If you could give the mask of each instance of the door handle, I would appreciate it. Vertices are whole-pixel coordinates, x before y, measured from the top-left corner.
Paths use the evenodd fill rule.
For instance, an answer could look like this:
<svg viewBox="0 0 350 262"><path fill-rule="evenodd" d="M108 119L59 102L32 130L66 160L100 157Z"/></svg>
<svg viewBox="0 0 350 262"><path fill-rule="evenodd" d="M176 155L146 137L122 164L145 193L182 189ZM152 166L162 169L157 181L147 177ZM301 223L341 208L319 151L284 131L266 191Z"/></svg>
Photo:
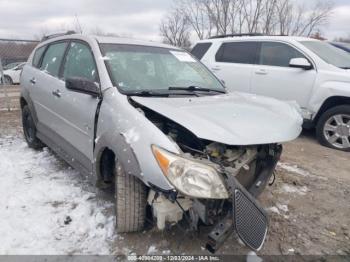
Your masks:
<svg viewBox="0 0 350 262"><path fill-rule="evenodd" d="M52 93L53 95L59 98L61 97L61 93L59 89L58 89L54 91L52 91Z"/></svg>
<svg viewBox="0 0 350 262"><path fill-rule="evenodd" d="M30 83L34 84L32 85L36 84L36 79L33 77L34 78L30 79Z"/></svg>
<svg viewBox="0 0 350 262"><path fill-rule="evenodd" d="M222 69L218 66L214 67L212 67L211 70L214 71L219 71Z"/></svg>
<svg viewBox="0 0 350 262"><path fill-rule="evenodd" d="M254 73L258 74L256 75L266 75L269 73L264 69L260 69Z"/></svg>

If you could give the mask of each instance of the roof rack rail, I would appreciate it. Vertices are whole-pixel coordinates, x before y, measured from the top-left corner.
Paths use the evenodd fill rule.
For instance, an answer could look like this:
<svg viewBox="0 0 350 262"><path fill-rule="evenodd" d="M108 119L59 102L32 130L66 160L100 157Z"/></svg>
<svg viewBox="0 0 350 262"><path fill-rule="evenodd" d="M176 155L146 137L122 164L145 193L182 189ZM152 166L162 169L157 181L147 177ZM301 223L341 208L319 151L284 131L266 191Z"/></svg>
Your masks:
<svg viewBox="0 0 350 262"><path fill-rule="evenodd" d="M63 36L65 35L69 35L76 34L76 32L72 30L69 30L69 31L57 33L52 34L43 36L44 37L40 40L43 41L57 37Z"/></svg>
<svg viewBox="0 0 350 262"><path fill-rule="evenodd" d="M259 33L241 33L239 34L233 34L219 35L208 38L211 39L224 38L228 37L236 37L251 36L265 36L265 34Z"/></svg>

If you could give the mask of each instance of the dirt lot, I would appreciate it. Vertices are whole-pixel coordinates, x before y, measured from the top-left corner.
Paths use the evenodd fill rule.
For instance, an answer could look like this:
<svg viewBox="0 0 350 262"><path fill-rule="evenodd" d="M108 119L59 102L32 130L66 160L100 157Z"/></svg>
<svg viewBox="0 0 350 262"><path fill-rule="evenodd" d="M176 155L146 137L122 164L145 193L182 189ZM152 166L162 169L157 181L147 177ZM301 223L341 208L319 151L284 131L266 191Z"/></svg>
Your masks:
<svg viewBox="0 0 350 262"><path fill-rule="evenodd" d="M277 171L275 184L267 189L260 198L263 205L270 213L270 226L268 236L265 245L258 255L298 254L307 255L350 255L350 167L349 154L322 147L315 140L312 132L304 132L298 139L292 142L285 144L283 157ZM188 233L184 237L184 231L176 227L160 233L156 229L146 228L144 232L137 234L125 234L116 236L110 245L110 253L115 254L183 254L209 254L203 249L208 230L204 228L198 235L192 236ZM8 112L0 110L0 138L12 139L18 139L22 137L19 111ZM245 255L250 251L240 243L234 234L220 250L218 254L236 254ZM60 163L60 169L67 170L68 166L58 159ZM73 249L72 253L82 253Z"/></svg>

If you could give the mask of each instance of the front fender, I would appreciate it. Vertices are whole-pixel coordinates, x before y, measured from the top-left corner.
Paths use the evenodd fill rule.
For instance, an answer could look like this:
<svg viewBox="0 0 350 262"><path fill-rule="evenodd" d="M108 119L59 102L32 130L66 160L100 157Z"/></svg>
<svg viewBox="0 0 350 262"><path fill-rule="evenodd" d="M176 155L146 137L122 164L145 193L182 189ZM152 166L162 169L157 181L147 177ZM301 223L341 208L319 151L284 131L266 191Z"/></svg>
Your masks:
<svg viewBox="0 0 350 262"><path fill-rule="evenodd" d="M117 160L122 163L126 173L131 174L135 176L141 180L144 180L142 171L141 173L140 165L133 150L127 143L125 137L121 134L114 133L114 135L105 134L98 137L96 139L95 149L94 154L93 169L95 173L96 183L100 178L100 161L103 151L107 149L111 150L115 155Z"/></svg>
<svg viewBox="0 0 350 262"><path fill-rule="evenodd" d="M332 81L328 81L315 90L310 100L309 107L309 108L314 114L315 117L326 100L332 97L338 96L343 97L349 97L350 99L350 82Z"/></svg>
<svg viewBox="0 0 350 262"><path fill-rule="evenodd" d="M105 92L98 119L97 132L95 142L94 158L93 165L97 180L99 177L99 164L102 152L107 148L113 151L116 157L123 165L126 172L135 176L149 186L151 184L166 191L173 190L173 186L169 182L162 172L153 154L151 146L156 145L165 149L171 152L178 153L177 149L167 136L163 133L139 111L129 103L128 98L122 95L118 94L116 89L111 88Z"/></svg>

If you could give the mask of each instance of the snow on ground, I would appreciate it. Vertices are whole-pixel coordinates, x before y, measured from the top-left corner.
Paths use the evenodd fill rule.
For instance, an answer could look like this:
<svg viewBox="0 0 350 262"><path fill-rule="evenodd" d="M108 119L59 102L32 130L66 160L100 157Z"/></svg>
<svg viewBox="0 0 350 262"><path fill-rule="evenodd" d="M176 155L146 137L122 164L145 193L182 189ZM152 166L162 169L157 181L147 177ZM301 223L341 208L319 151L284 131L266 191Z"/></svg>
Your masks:
<svg viewBox="0 0 350 262"><path fill-rule="evenodd" d="M288 194L292 193L291 194L305 195L308 191L308 188L306 186L298 187L287 184L283 184L281 188L280 187L280 192L283 192Z"/></svg>
<svg viewBox="0 0 350 262"><path fill-rule="evenodd" d="M278 162L277 167L288 172L289 172L305 177L311 177L316 178L322 180L326 180L328 179L319 175L316 175L312 174L308 171L302 168L297 166L298 165L292 165L288 163L282 162Z"/></svg>
<svg viewBox="0 0 350 262"><path fill-rule="evenodd" d="M296 165L291 165L287 163L282 162L278 162L278 167L292 173L294 173L305 177L310 176L311 176L310 172L301 168Z"/></svg>
<svg viewBox="0 0 350 262"><path fill-rule="evenodd" d="M82 176L57 159L47 148L39 152L28 148L22 138L0 138L0 234L1 238L0 249L0 255L11 254L107 254L111 252L110 246L115 236L114 227L114 219L111 202L97 198L96 193L87 183Z"/></svg>

